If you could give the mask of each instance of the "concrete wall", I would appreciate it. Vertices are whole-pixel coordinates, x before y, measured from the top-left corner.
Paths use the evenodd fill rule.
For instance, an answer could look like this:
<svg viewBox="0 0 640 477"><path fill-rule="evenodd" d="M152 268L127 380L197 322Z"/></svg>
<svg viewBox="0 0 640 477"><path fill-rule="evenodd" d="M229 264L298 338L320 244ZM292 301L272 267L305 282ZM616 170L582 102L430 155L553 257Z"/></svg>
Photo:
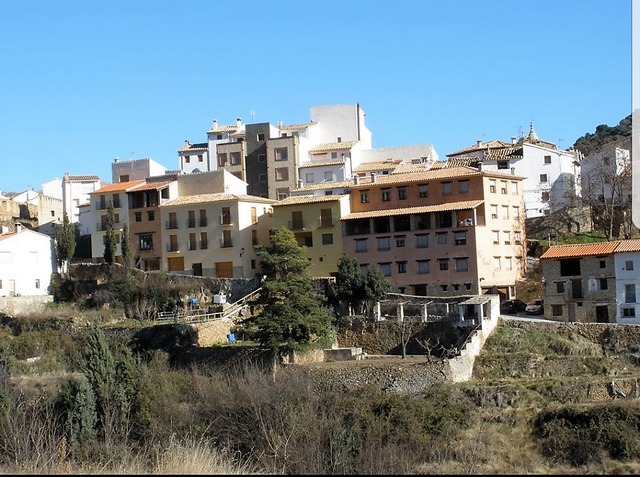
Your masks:
<svg viewBox="0 0 640 477"><path fill-rule="evenodd" d="M53 302L53 295L45 295L43 296L24 296L18 297L14 296L0 297L0 312L10 316L25 315L41 311L45 308L46 304Z"/></svg>

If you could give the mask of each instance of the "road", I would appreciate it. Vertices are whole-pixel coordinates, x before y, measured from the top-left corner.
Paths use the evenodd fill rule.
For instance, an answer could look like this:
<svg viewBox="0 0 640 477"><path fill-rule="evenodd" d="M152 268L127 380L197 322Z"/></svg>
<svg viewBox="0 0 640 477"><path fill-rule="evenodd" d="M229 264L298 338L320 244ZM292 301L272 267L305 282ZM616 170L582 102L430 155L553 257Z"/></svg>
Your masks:
<svg viewBox="0 0 640 477"><path fill-rule="evenodd" d="M554 322L546 319L543 315L528 315L523 312L516 314L508 314L502 313L499 315L503 318L508 320L542 322L547 323Z"/></svg>

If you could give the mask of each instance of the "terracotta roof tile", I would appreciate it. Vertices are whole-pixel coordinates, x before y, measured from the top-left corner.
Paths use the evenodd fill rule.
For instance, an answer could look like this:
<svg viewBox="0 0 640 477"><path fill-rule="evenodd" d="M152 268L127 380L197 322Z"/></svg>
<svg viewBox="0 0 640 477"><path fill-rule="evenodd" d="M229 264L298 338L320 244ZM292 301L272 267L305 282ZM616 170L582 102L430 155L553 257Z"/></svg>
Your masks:
<svg viewBox="0 0 640 477"><path fill-rule="evenodd" d="M392 161L381 161L363 162L353 169L353 173L363 172L367 172L379 170L393 170L403 161L399 160L394 160Z"/></svg>
<svg viewBox="0 0 640 477"><path fill-rule="evenodd" d="M322 195L318 196L314 195L302 195L290 196L284 199L280 200L272 205L275 207L281 206L296 205L308 203L317 203L322 202L337 201L345 197L349 197L349 194L333 194L331 195Z"/></svg>
<svg viewBox="0 0 640 477"><path fill-rule="evenodd" d="M105 186L97 190L90 193L91 194L101 194L105 193L112 192L126 191L137 186L145 183L144 179L139 181L133 181L123 182L105 185Z"/></svg>
<svg viewBox="0 0 640 477"><path fill-rule="evenodd" d="M482 175L477 169L469 167L455 167L457 168L432 169L426 171L384 175L377 175L375 184L389 184L417 182L436 179L452 178L461 176ZM352 186L355 188L368 187L372 184L370 178L360 178L360 184Z"/></svg>
<svg viewBox="0 0 640 477"><path fill-rule="evenodd" d="M379 217L414 214L419 214L433 212L471 209L475 208L482 204L485 200L476 200L472 201L464 201L447 203L435 205L399 208L383 210L376 210L360 212L353 212L345 216L340 220L347 220Z"/></svg>
<svg viewBox="0 0 640 477"><path fill-rule="evenodd" d="M338 142L321 144L313 148L309 152L311 153L324 152L336 150L350 149L359 141L346 141L342 142Z"/></svg>
<svg viewBox="0 0 640 477"><path fill-rule="evenodd" d="M613 254L620 242L618 241L612 241L610 242L604 242L580 244L558 245L554 245L548 248L540 257L540 259L567 258L572 258L586 256L608 255Z"/></svg>
<svg viewBox="0 0 640 477"><path fill-rule="evenodd" d="M128 192L135 192L149 190L156 190L164 187L174 182L172 179L167 181L151 182L146 182L143 184L134 187L128 190Z"/></svg>
<svg viewBox="0 0 640 477"><path fill-rule="evenodd" d="M640 252L640 239L631 239L629 240L624 240L620 241L619 245L615 250L616 253L621 252Z"/></svg>
<svg viewBox="0 0 640 477"><path fill-rule="evenodd" d="M160 207L178 206L182 205L197 204L216 202L239 201L264 203L271 204L275 203L275 200L262 197L247 195L241 195L221 193L210 193L208 194L202 194L179 197L168 201L160 205Z"/></svg>
<svg viewBox="0 0 640 477"><path fill-rule="evenodd" d="M324 190L342 188L351 188L354 183L352 179L347 181L329 181L317 183L313 183L307 184L302 187L297 189L293 189L292 192L296 192L298 193L306 191Z"/></svg>
<svg viewBox="0 0 640 477"><path fill-rule="evenodd" d="M313 161L302 163L299 167L299 168L303 168L320 167L326 166L341 165L345 163L347 161L344 159L339 159L341 160L319 161Z"/></svg>

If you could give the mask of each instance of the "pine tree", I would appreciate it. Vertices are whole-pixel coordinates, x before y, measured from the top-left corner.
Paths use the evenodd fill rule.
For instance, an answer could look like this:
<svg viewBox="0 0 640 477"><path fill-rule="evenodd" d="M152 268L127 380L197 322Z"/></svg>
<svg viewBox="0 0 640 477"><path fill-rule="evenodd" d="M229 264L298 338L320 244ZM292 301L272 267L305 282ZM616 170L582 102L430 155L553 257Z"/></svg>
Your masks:
<svg viewBox="0 0 640 477"><path fill-rule="evenodd" d="M56 225L55 232L55 248L57 265L61 274L67 273L68 269L68 263L75 253L76 239L75 228L70 222L66 210L63 214L63 223Z"/></svg>
<svg viewBox="0 0 640 477"><path fill-rule="evenodd" d="M124 265L128 268L132 266L132 262L133 258L132 255L129 235L129 231L128 222L125 221L123 227L121 241L121 254Z"/></svg>
<svg viewBox="0 0 640 477"><path fill-rule="evenodd" d="M106 225L105 239L104 250L104 260L108 265L112 265L115 260L116 249L117 245L116 241L115 224L115 215L113 205L110 201L107 212Z"/></svg>

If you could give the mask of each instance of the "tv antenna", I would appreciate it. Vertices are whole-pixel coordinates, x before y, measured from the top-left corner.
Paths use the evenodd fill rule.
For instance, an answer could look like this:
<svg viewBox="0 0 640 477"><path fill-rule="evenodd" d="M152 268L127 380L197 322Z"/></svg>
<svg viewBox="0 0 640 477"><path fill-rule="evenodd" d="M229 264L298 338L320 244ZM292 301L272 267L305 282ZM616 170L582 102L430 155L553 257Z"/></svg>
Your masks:
<svg viewBox="0 0 640 477"><path fill-rule="evenodd" d="M250 110L250 114L252 123L254 122L255 114L255 110L251 109L253 110Z"/></svg>

